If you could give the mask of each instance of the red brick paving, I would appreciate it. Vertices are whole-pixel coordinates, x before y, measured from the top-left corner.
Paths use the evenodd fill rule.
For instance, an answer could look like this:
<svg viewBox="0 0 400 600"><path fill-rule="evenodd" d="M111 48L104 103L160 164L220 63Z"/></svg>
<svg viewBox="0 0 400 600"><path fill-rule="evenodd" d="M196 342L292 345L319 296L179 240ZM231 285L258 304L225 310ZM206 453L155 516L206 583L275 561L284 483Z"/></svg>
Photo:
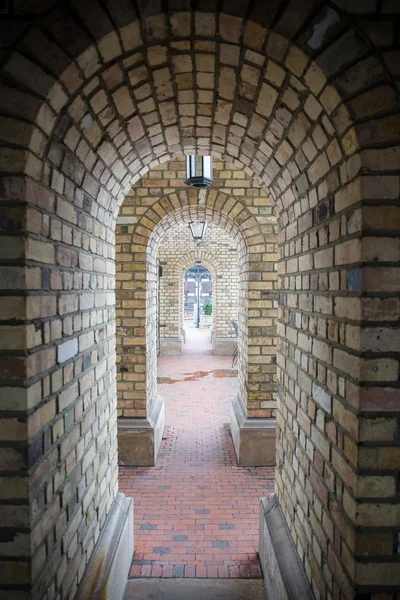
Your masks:
<svg viewBox="0 0 400 600"><path fill-rule="evenodd" d="M230 357L213 357L208 342L209 330L190 329L183 357L159 357L158 376L179 382L159 384L158 389L166 403L166 426L157 465L153 467L120 468L120 490L135 500L135 554L129 577L260 578L260 570L257 555L259 498L273 491L274 468L237 468L234 449L228 426L230 401L237 388L237 379L232 374Z"/></svg>

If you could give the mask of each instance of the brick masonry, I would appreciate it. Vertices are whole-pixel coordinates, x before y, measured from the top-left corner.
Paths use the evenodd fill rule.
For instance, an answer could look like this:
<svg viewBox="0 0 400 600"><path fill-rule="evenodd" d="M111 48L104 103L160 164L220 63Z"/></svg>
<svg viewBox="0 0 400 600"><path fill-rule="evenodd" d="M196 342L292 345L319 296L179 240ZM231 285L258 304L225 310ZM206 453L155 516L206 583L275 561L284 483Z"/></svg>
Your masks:
<svg viewBox="0 0 400 600"><path fill-rule="evenodd" d="M158 248L171 229L189 221L205 219L224 229L236 247L239 264L239 298L238 305L239 339L239 396L249 417L270 417L275 415L276 401L274 394L276 383L276 262L277 254L275 224L271 205L260 185L230 163L214 162L214 183L209 189L199 192L184 186L184 162L173 161L152 170L146 178L141 180L124 200L117 223L117 314L117 355L122 368L120 389L119 415L127 417L146 417L156 394L156 357L158 261Z"/></svg>
<svg viewBox="0 0 400 600"><path fill-rule="evenodd" d="M196 265L201 265L209 269L212 276L213 334L218 338L226 338L235 337L235 332L231 322L238 319L239 260L235 242L224 229L210 222L207 227L204 241L198 246L194 240L187 224L183 224L169 231L160 245L158 251L158 261L163 270L162 277L159 281L159 318L161 326L160 337L176 337L181 334L183 326L183 278L187 269Z"/></svg>
<svg viewBox="0 0 400 600"><path fill-rule="evenodd" d="M177 202L182 219L204 213L219 201L240 233L244 217L273 203L279 231L278 424L276 491L308 578L318 598L394 598L399 585L398 536L400 516L398 488L399 310L400 275L399 254L399 7L396 1L334 0L324 7L316 0L239 3L223 2L217 15L216 4L201 0L191 12L191 2L171 0L164 15L159 2L39 2L3 4L0 102L1 299L2 456L1 521L4 526L1 579L3 588L19 582L13 598L73 598L117 489L114 287L114 225L125 195L156 167L196 150L230 162L265 189L256 208L229 194L217 196L203 209L200 196L189 193ZM154 226L162 218L165 228L174 222L175 185L158 202ZM147 257L152 294L155 290L157 230ZM144 345L156 318L151 301L147 307L151 324L131 348ZM148 228L137 230L137 253L144 255ZM261 262L254 242L251 278ZM138 309L145 310L145 291L137 291Z"/></svg>

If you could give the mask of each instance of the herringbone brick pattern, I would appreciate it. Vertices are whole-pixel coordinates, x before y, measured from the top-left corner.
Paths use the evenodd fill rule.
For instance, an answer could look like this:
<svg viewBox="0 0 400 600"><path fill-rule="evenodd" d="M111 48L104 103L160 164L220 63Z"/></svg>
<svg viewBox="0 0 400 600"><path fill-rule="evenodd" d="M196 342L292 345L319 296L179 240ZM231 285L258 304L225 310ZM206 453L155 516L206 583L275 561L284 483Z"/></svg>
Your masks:
<svg viewBox="0 0 400 600"><path fill-rule="evenodd" d="M160 357L158 373L160 379L159 392L166 401L166 426L157 466L152 468L120 468L120 490L135 499L135 555L130 573L131 577L195 577L199 578L260 577L260 570L257 556L259 499L273 490L274 468L237 468L235 454L229 429L229 405L237 387L236 373L230 369L231 357L214 357L209 354L209 331L191 329L188 333L188 339L183 357Z"/></svg>

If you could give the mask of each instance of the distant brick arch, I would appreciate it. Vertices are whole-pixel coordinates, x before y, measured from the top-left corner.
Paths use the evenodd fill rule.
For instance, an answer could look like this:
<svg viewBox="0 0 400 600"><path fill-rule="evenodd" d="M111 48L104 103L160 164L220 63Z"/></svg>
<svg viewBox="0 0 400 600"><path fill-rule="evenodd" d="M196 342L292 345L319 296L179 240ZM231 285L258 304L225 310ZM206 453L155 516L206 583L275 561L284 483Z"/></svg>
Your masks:
<svg viewBox="0 0 400 600"><path fill-rule="evenodd" d="M178 311L178 321L181 329L184 324L184 308L183 304L184 282L184 276L187 270L194 266L200 266L204 267L210 272L212 279L212 292L213 314L213 323L217 314L217 306L216 297L218 285L217 276L220 266L215 256L208 252L198 249L198 251L192 251L188 253L176 260L172 268L175 286L177 291Z"/></svg>
<svg viewBox="0 0 400 600"><path fill-rule="evenodd" d="M179 287L180 314L179 317L181 322L183 322L183 309L182 305L183 289L183 277L185 273L191 266L200 265L208 269L212 276L212 300L213 310L212 314L213 326L213 335L223 335L217 331L222 328L225 336L227 336L227 325L226 321L227 317L222 306L227 294L229 293L229 288L225 289L226 283L222 283L220 280L224 275L223 271L224 267L216 255L209 251L200 248L196 251L193 251L180 258L174 265L174 275ZM234 332L229 322L229 333Z"/></svg>
<svg viewBox="0 0 400 600"><path fill-rule="evenodd" d="M218 283L218 277L221 267L220 263L215 255L199 248L198 251L193 251L176 261L173 268L175 277L181 289L183 286L183 277L186 271L193 266L199 265L208 269L212 276L212 287L213 309L213 318L215 319L218 310L216 300L215 302ZM182 308L181 310L180 320L182 321ZM180 293L180 299L183 294Z"/></svg>
<svg viewBox="0 0 400 600"><path fill-rule="evenodd" d="M205 250L200 249L197 251L193 251L182 257L177 260L174 265L174 271L178 277L179 276L185 273L188 268L197 264L206 267L214 276L218 274L221 268L220 262L215 255Z"/></svg>

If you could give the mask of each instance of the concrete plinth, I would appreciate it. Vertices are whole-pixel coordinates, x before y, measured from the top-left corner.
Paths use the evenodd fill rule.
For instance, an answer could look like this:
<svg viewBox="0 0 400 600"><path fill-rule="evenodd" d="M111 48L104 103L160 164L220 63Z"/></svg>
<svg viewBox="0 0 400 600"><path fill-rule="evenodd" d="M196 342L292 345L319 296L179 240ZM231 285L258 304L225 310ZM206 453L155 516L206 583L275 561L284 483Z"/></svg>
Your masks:
<svg viewBox="0 0 400 600"><path fill-rule="evenodd" d="M141 418L122 418L118 420L118 454L120 464L128 466L155 466L161 442L164 429L164 417L165 419L164 400L158 395L154 401L147 419Z"/></svg>
<svg viewBox="0 0 400 600"><path fill-rule="evenodd" d="M78 600L123 600L125 589L134 550L133 500L122 493L118 493L109 511L99 539L95 549L84 573L82 580L75 597Z"/></svg>
<svg viewBox="0 0 400 600"><path fill-rule="evenodd" d="M242 406L237 396L232 400L230 412L230 424L232 437L239 466L275 466L275 461L276 419L247 419Z"/></svg>
<svg viewBox="0 0 400 600"><path fill-rule="evenodd" d="M238 579L238 578L226 579L157 578L157 579L144 577L131 579L127 583L125 600L152 600L156 599L161 600L186 600L190 599L197 600L266 600L264 587L261 579Z"/></svg>
<svg viewBox="0 0 400 600"><path fill-rule="evenodd" d="M291 536L275 493L269 497L261 499L260 506L259 555L268 600L314 600L314 596L311 590Z"/></svg>
<svg viewBox="0 0 400 600"><path fill-rule="evenodd" d="M160 355L172 356L181 355L183 354L183 347L184 341L180 335L179 337L169 338L160 338Z"/></svg>
<svg viewBox="0 0 400 600"><path fill-rule="evenodd" d="M233 353L237 346L237 338L219 338L214 335L212 338L212 345L213 355L218 356L232 356Z"/></svg>

